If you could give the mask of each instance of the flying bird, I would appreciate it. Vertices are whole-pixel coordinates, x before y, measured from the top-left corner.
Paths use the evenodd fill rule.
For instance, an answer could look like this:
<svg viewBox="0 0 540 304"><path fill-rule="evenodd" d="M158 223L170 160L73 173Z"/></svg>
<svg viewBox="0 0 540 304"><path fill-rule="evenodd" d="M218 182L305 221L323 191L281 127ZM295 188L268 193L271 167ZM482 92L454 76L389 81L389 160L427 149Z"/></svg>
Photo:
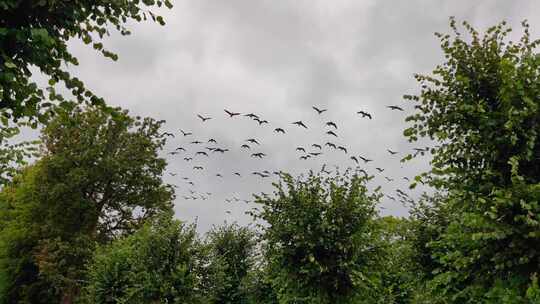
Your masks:
<svg viewBox="0 0 540 304"><path fill-rule="evenodd" d="M359 164L359 161L358 160L355 156L351 156L350 159L354 161L355 161L355 163Z"/></svg>
<svg viewBox="0 0 540 304"><path fill-rule="evenodd" d="M309 155L303 155L305 156L301 156L300 159L305 160L309 159L311 156Z"/></svg>
<svg viewBox="0 0 540 304"><path fill-rule="evenodd" d="M344 152L345 153L347 153L347 149L346 148L342 146L339 146L336 148Z"/></svg>
<svg viewBox="0 0 540 304"><path fill-rule="evenodd" d="M216 173L216 177L218 177L222 178L223 176L222 175L218 173L217 175Z"/></svg>
<svg viewBox="0 0 540 304"><path fill-rule="evenodd" d="M389 182L391 182L395 180L391 178L390 178L385 176L384 178Z"/></svg>
<svg viewBox="0 0 540 304"><path fill-rule="evenodd" d="M235 116L239 115L242 113L233 112L229 111L226 109L223 110L231 117L229 118L231 118Z"/></svg>
<svg viewBox="0 0 540 304"><path fill-rule="evenodd" d="M172 152L167 153L170 155L176 155L180 153L176 151L172 151Z"/></svg>
<svg viewBox="0 0 540 304"><path fill-rule="evenodd" d="M285 133L284 129L280 128L276 128L275 127L274 132L278 133L282 133L285 134Z"/></svg>
<svg viewBox="0 0 540 304"><path fill-rule="evenodd" d="M184 160L186 161L190 161L194 158L189 157L185 157Z"/></svg>
<svg viewBox="0 0 540 304"><path fill-rule="evenodd" d="M317 156L323 154L320 152L310 152L309 155L313 156Z"/></svg>
<svg viewBox="0 0 540 304"><path fill-rule="evenodd" d="M335 149L338 147L336 145L330 142L328 142L324 145L327 146L331 147Z"/></svg>
<svg viewBox="0 0 540 304"><path fill-rule="evenodd" d="M252 143L259 145L260 145L258 141L256 139L250 138L251 139L247 139L246 141Z"/></svg>
<svg viewBox="0 0 540 304"><path fill-rule="evenodd" d="M326 121L326 126L328 126L332 127L336 129L338 129L337 125L333 122L332 121L328 121L327 123Z"/></svg>
<svg viewBox="0 0 540 304"><path fill-rule="evenodd" d="M228 149L216 148L212 151L215 152L219 152L223 154L224 153L230 150Z"/></svg>
<svg viewBox="0 0 540 304"><path fill-rule="evenodd" d="M212 138L208 140L208 143L216 143L218 142L214 139Z"/></svg>
<svg viewBox="0 0 540 304"><path fill-rule="evenodd" d="M369 159L362 156L359 156L360 159L364 161L364 163L367 163L373 161L372 159Z"/></svg>
<svg viewBox="0 0 540 304"><path fill-rule="evenodd" d="M337 134L330 130L331 131L327 131L326 134L331 135L337 137L338 137Z"/></svg>
<svg viewBox="0 0 540 304"><path fill-rule="evenodd" d="M267 155L261 152L258 153L255 153L251 154L251 157L255 157L262 158Z"/></svg>
<svg viewBox="0 0 540 304"><path fill-rule="evenodd" d="M320 149L322 149L321 145L317 144L313 144L310 146Z"/></svg>
<svg viewBox="0 0 540 304"><path fill-rule="evenodd" d="M201 166L194 166L193 169L196 170L202 170L205 169Z"/></svg>
<svg viewBox="0 0 540 304"><path fill-rule="evenodd" d="M199 114L197 114L197 117L201 119L203 121L201 122L206 122L206 121L211 119L211 117L205 117Z"/></svg>
<svg viewBox="0 0 540 304"><path fill-rule="evenodd" d="M183 150L181 151L186 151L185 148L181 147L178 147L174 150L178 151Z"/></svg>
<svg viewBox="0 0 540 304"><path fill-rule="evenodd" d="M195 155L204 155L208 157L208 156L207 152L201 151L197 151Z"/></svg>
<svg viewBox="0 0 540 304"><path fill-rule="evenodd" d="M243 115L245 116L253 119L258 118L259 118L259 116L255 114L251 113Z"/></svg>
<svg viewBox="0 0 540 304"><path fill-rule="evenodd" d="M370 113L363 111L358 111L357 114L361 114L363 118L367 118L366 117L370 119L372 119L372 115Z"/></svg>
<svg viewBox="0 0 540 304"><path fill-rule="evenodd" d="M233 174L239 177L241 177L241 174L237 172L236 172Z"/></svg>
<svg viewBox="0 0 540 304"><path fill-rule="evenodd" d="M170 175L174 177L175 176L177 176L177 173L169 173Z"/></svg>
<svg viewBox="0 0 540 304"><path fill-rule="evenodd" d="M268 124L269 122L266 120L261 120L258 118L253 119L259 123L259 125L265 124L264 123Z"/></svg>
<svg viewBox="0 0 540 304"><path fill-rule="evenodd" d="M398 153L398 152L390 150L391 149L387 149L388 152L392 155L394 155Z"/></svg>
<svg viewBox="0 0 540 304"><path fill-rule="evenodd" d="M196 141L192 141L191 144L202 144L202 142L197 140Z"/></svg>
<svg viewBox="0 0 540 304"><path fill-rule="evenodd" d="M392 110L395 110L404 111L401 107L393 105L389 105L391 106L388 106L386 107Z"/></svg>
<svg viewBox="0 0 540 304"><path fill-rule="evenodd" d="M298 126L300 126L307 129L308 127L301 121L298 121L291 123L294 124Z"/></svg>
<svg viewBox="0 0 540 304"><path fill-rule="evenodd" d="M301 151L305 153L306 152L304 148L302 147L298 147L297 146L296 151Z"/></svg>
<svg viewBox="0 0 540 304"><path fill-rule="evenodd" d="M191 132L186 132L181 129L180 131L183 135L184 136L188 136L194 134Z"/></svg>
<svg viewBox="0 0 540 304"><path fill-rule="evenodd" d="M376 170L381 173L385 170L379 167L376 167Z"/></svg>
<svg viewBox="0 0 540 304"><path fill-rule="evenodd" d="M244 144L240 147L246 149L250 149L250 146L246 144Z"/></svg>
<svg viewBox="0 0 540 304"><path fill-rule="evenodd" d="M167 136L175 138L173 137L175 137L174 134L168 132L164 132L163 134L162 132L162 136Z"/></svg>
<svg viewBox="0 0 540 304"><path fill-rule="evenodd" d="M318 114L322 114L324 112L328 110L326 109L320 109L315 106L312 106L312 107Z"/></svg>

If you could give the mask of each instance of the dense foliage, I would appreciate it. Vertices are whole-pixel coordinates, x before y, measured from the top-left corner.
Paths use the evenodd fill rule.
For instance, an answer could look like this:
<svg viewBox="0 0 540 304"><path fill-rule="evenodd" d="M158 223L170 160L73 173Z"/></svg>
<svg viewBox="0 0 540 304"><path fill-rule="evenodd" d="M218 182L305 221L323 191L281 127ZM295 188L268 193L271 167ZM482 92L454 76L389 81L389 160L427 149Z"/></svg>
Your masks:
<svg viewBox="0 0 540 304"><path fill-rule="evenodd" d="M28 301L34 303L49 303L58 297L71 298L78 292L85 263L93 250L94 242L104 243L124 234L130 233L142 225L145 219L164 211L171 211L172 191L162 183L161 176L166 162L156 155L164 143L159 132L160 123L149 119L133 119L124 112L117 112L113 115L98 109L83 110L77 107L69 112L63 111L43 130L41 159L28 168L0 193L0 217L7 219L2 224L0 234L0 278L5 282L0 297L4 302Z"/></svg>

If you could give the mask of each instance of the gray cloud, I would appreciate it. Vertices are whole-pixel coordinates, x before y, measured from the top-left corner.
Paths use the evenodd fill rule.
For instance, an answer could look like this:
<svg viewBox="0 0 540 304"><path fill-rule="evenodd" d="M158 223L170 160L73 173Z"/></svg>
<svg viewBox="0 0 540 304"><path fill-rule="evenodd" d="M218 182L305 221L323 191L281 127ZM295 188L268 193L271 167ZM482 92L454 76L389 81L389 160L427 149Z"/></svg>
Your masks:
<svg viewBox="0 0 540 304"><path fill-rule="evenodd" d="M114 35L106 43L110 49L119 53L120 60L113 64L77 42L70 44L82 64L73 70L95 91L105 97L110 103L130 109L133 113L167 120L166 128L171 131L186 130L195 132L194 138L204 141L213 138L231 151L223 155L212 154L209 158L198 157L191 163L184 162L181 156L168 157L170 172L179 172L178 178L167 177L167 181L179 185L176 209L178 218L193 221L197 216L200 229L204 230L224 220L250 221L242 212L251 207L243 203L233 204L223 203L224 199L235 196L249 200L251 193L271 190L270 181L251 175L254 170L286 170L297 173L320 168L323 163L344 167L355 165L348 156L361 154L376 160L376 164L366 166L371 173L377 165L386 168L385 175L396 179L390 184L381 176L374 179L373 186L381 184L387 193L408 186L402 177L411 177L428 167L426 159L404 164L386 152L387 148L400 151L401 157L413 147L401 136L406 114L387 110L385 105L398 104L410 111L412 107L402 102L402 95L418 91L412 75L418 72L428 72L443 59L434 32L448 32L448 16L467 21L482 29L505 19L518 31L520 21L528 17L532 25L533 36L537 33L540 20L536 15L539 4L534 1L431 1L254 1L248 0L216 1L201 0L197 1L178 1L172 11L162 11L168 24L164 27L147 23L133 24L133 35L129 37ZM321 157L307 161L299 161L295 146L309 147L313 143L323 144L328 140L348 146L350 154L325 149ZM183 200L182 196L188 189L179 176L190 176L195 183L194 190L213 193L208 200ZM262 145L253 149L269 154L267 158L259 161L249 157L250 152L242 151L239 146L250 136L259 139ZM223 112L224 108L244 113L255 112L270 121L270 126L260 126L245 117L231 119ZM406 208L386 199L383 203L385 214L406 215ZM338 123L337 138L327 136L324 124L328 119ZM167 152L179 145L190 147L188 139L178 137L170 142ZM362 109L374 114L372 121L359 118L355 113ZM310 129L301 130L290 123L298 119L304 120ZM312 104L330 109L320 117L311 108ZM196 117L197 113L212 116L213 120L203 123ZM272 130L276 127L284 127L287 135L276 135ZM193 164L205 165L203 172L192 172ZM236 171L243 173L241 179L231 174ZM205 148L191 147L189 154ZM220 172L225 178L215 177ZM416 197L420 190L411 193Z"/></svg>

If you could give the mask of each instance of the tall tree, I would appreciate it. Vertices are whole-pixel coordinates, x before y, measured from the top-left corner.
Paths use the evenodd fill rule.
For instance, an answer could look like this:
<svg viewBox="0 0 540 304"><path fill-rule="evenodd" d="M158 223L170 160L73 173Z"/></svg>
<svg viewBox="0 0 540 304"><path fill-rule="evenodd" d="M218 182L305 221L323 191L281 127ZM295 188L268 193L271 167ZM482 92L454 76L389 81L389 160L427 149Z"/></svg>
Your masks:
<svg viewBox="0 0 540 304"><path fill-rule="evenodd" d="M125 112L118 111L111 113L95 108L89 109L75 108L70 111L60 111L55 119L42 131L42 158L27 169L2 191L2 217L7 220L0 231L0 271L8 284L3 301L29 301L33 303L57 303L61 297L63 303L69 303L78 292L83 269L94 243L105 243L140 227L144 220L164 211L171 211L173 195L171 188L163 184L161 176L167 162L157 155L165 141L159 131L161 123L148 118L144 119L132 118ZM44 285L49 286L52 298L43 297Z"/></svg>
<svg viewBox="0 0 540 304"><path fill-rule="evenodd" d="M265 257L269 266L272 285L278 296L279 303L364 303L376 303L376 299L380 298L380 278L377 273L375 255L380 251L373 243L373 220L376 213L375 206L380 197L378 193L369 193L366 184L370 177L347 173L335 176L325 176L311 173L305 178L295 179L288 175L284 174L273 196L267 195L256 196L261 208L256 217L266 222L262 226L265 245Z"/></svg>
<svg viewBox="0 0 540 304"><path fill-rule="evenodd" d="M438 264L432 284L440 297L446 297L450 303L475 303L488 299L493 302L501 302L504 298L513 303L523 302L528 282L540 268L540 141L540 57L536 52L540 40L531 40L527 23L523 22L523 34L517 42L508 41L507 37L510 30L504 22L488 29L483 35L464 21L465 34L461 34L454 19L449 23L455 34L438 34L446 61L435 69L431 75L415 75L421 86L420 95L404 97L415 103L416 113L406 119L414 124L404 132L411 142L427 136L441 144L431 149L433 169L430 173L431 184L448 193L444 209L449 218L447 226L436 240L430 242L433 254Z"/></svg>

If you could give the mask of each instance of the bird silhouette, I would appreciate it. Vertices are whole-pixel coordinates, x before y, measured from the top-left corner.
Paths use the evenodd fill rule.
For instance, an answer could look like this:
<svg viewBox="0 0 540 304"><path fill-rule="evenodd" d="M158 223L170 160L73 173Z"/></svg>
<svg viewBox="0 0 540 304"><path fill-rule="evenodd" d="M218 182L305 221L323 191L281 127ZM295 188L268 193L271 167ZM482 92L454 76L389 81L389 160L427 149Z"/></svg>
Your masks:
<svg viewBox="0 0 540 304"><path fill-rule="evenodd" d="M239 177L241 177L241 174L237 172L233 173L233 174Z"/></svg>
<svg viewBox="0 0 540 304"><path fill-rule="evenodd" d="M311 156L309 155L303 155L305 156L300 156L300 159L305 160L309 159Z"/></svg>
<svg viewBox="0 0 540 304"><path fill-rule="evenodd" d="M259 118L259 116L255 114L251 113L243 115L245 116L253 119L258 118Z"/></svg>
<svg viewBox="0 0 540 304"><path fill-rule="evenodd" d="M344 152L345 153L347 153L347 149L346 148L342 146L339 146L336 148Z"/></svg>
<svg viewBox="0 0 540 304"><path fill-rule="evenodd" d="M194 182L190 181L187 183L193 186L195 185Z"/></svg>
<svg viewBox="0 0 540 304"><path fill-rule="evenodd" d="M174 139L175 135L174 134L167 132L163 132L161 136L166 136L173 137Z"/></svg>
<svg viewBox="0 0 540 304"><path fill-rule="evenodd" d="M202 142L197 140L196 141L192 141L191 144L202 144Z"/></svg>
<svg viewBox="0 0 540 304"><path fill-rule="evenodd" d="M176 151L172 151L172 152L167 153L170 155L176 155L180 153Z"/></svg>
<svg viewBox="0 0 540 304"><path fill-rule="evenodd" d="M391 178L390 178L385 176L384 178L389 182L391 182L395 180Z"/></svg>
<svg viewBox="0 0 540 304"><path fill-rule="evenodd" d="M223 110L231 117L229 118L231 118L235 116L239 115L242 113L233 112L229 111L226 109Z"/></svg>
<svg viewBox="0 0 540 304"><path fill-rule="evenodd" d="M396 110L403 111L405 110L401 108L401 107L393 105L388 106L386 107L392 110Z"/></svg>
<svg viewBox="0 0 540 304"><path fill-rule="evenodd" d="M379 167L376 167L376 170L381 173L385 170Z"/></svg>
<svg viewBox="0 0 540 304"><path fill-rule="evenodd" d="M312 106L312 107L318 114L322 114L324 112L328 110L326 109L320 109L315 106Z"/></svg>
<svg viewBox="0 0 540 304"><path fill-rule="evenodd" d="M367 118L366 117L370 119L372 119L372 115L370 113L363 111L358 111L357 114L361 114L363 118Z"/></svg>
<svg viewBox="0 0 540 304"><path fill-rule="evenodd" d="M177 173L169 173L170 175L174 177L177 176Z"/></svg>
<svg viewBox="0 0 540 304"><path fill-rule="evenodd" d="M351 156L350 159L354 161L355 161L355 163L359 164L359 160L354 156Z"/></svg>
<svg viewBox="0 0 540 304"><path fill-rule="evenodd" d="M407 177L403 177L403 179L409 182L410 182L410 179Z"/></svg>
<svg viewBox="0 0 540 304"><path fill-rule="evenodd" d="M306 129L309 128L301 121L298 121L291 123L294 124L298 126L300 126Z"/></svg>
<svg viewBox="0 0 540 304"><path fill-rule="evenodd" d="M266 120L262 120L258 118L253 119L259 123L259 125L265 124L266 122L266 124L270 123Z"/></svg>
<svg viewBox="0 0 540 304"><path fill-rule="evenodd" d="M388 152L392 155L394 155L398 153L398 152L390 150L391 149L387 149Z"/></svg>
<svg viewBox="0 0 540 304"><path fill-rule="evenodd" d="M301 151L305 153L306 152L304 148L302 147L298 147L297 146L296 151Z"/></svg>
<svg viewBox="0 0 540 304"><path fill-rule="evenodd" d="M285 133L284 129L280 128L276 128L275 127L274 132L278 133L282 133L285 134Z"/></svg>
<svg viewBox="0 0 540 304"><path fill-rule="evenodd" d="M397 200L393 197L394 196L386 195L388 198L394 201L395 201Z"/></svg>
<svg viewBox="0 0 540 304"><path fill-rule="evenodd" d="M310 152L309 155L314 156L318 156L322 154L321 152Z"/></svg>
<svg viewBox="0 0 540 304"><path fill-rule="evenodd" d="M320 149L322 149L321 145L317 144L313 144L310 146Z"/></svg>
<svg viewBox="0 0 540 304"><path fill-rule="evenodd" d="M228 151L229 151L229 149L217 148L216 147L213 151L213 153L216 152L222 153L222 154Z"/></svg>
<svg viewBox="0 0 540 304"><path fill-rule="evenodd" d="M330 130L331 131L327 131L326 134L331 135L337 137L338 137L337 134Z"/></svg>
<svg viewBox="0 0 540 304"><path fill-rule="evenodd" d="M259 153L255 153L251 154L251 157L255 157L262 158L265 156L266 156L266 154L261 152L257 152Z"/></svg>
<svg viewBox="0 0 540 304"><path fill-rule="evenodd" d="M332 127L336 129L338 129L337 125L333 122L331 121L329 121L324 125Z"/></svg>
<svg viewBox="0 0 540 304"><path fill-rule="evenodd" d="M202 170L205 169L201 166L194 166L193 169L196 170Z"/></svg>
<svg viewBox="0 0 540 304"><path fill-rule="evenodd" d="M203 155L208 157L208 154L206 152L202 151L197 151L195 155Z"/></svg>
<svg viewBox="0 0 540 304"><path fill-rule="evenodd" d="M212 138L208 140L208 143L216 143L218 142L214 139Z"/></svg>
<svg viewBox="0 0 540 304"><path fill-rule="evenodd" d="M181 151L186 151L186 149L182 147L178 147L174 150L178 151L183 150Z"/></svg>
<svg viewBox="0 0 540 304"><path fill-rule="evenodd" d="M328 146L332 148L337 149L337 146L334 144L330 142L328 142L324 145L327 146Z"/></svg>
<svg viewBox="0 0 540 304"><path fill-rule="evenodd" d="M199 114L197 114L197 117L201 119L203 121L201 122L206 122L206 121L211 119L211 117L205 117Z"/></svg>
<svg viewBox="0 0 540 304"><path fill-rule="evenodd" d="M190 161L194 158L189 157L185 157L184 160L186 161Z"/></svg>
<svg viewBox="0 0 540 304"><path fill-rule="evenodd" d="M250 149L250 146L246 144L244 144L240 147L246 149Z"/></svg>
<svg viewBox="0 0 540 304"><path fill-rule="evenodd" d="M369 159L362 156L359 156L360 159L364 161L364 163L367 163L373 161L372 159Z"/></svg>
<svg viewBox="0 0 540 304"><path fill-rule="evenodd" d="M218 173L217 175L216 173L216 177L218 177L222 178L223 176L222 175Z"/></svg>
<svg viewBox="0 0 540 304"><path fill-rule="evenodd" d="M211 147L206 147L204 148L210 151L213 151L217 148Z"/></svg>
<svg viewBox="0 0 540 304"><path fill-rule="evenodd" d="M191 132L186 132L181 129L180 131L183 135L184 136L188 136L194 134Z"/></svg>
<svg viewBox="0 0 540 304"><path fill-rule="evenodd" d="M249 139L248 139L245 141L259 145L261 144L255 139L251 138Z"/></svg>

